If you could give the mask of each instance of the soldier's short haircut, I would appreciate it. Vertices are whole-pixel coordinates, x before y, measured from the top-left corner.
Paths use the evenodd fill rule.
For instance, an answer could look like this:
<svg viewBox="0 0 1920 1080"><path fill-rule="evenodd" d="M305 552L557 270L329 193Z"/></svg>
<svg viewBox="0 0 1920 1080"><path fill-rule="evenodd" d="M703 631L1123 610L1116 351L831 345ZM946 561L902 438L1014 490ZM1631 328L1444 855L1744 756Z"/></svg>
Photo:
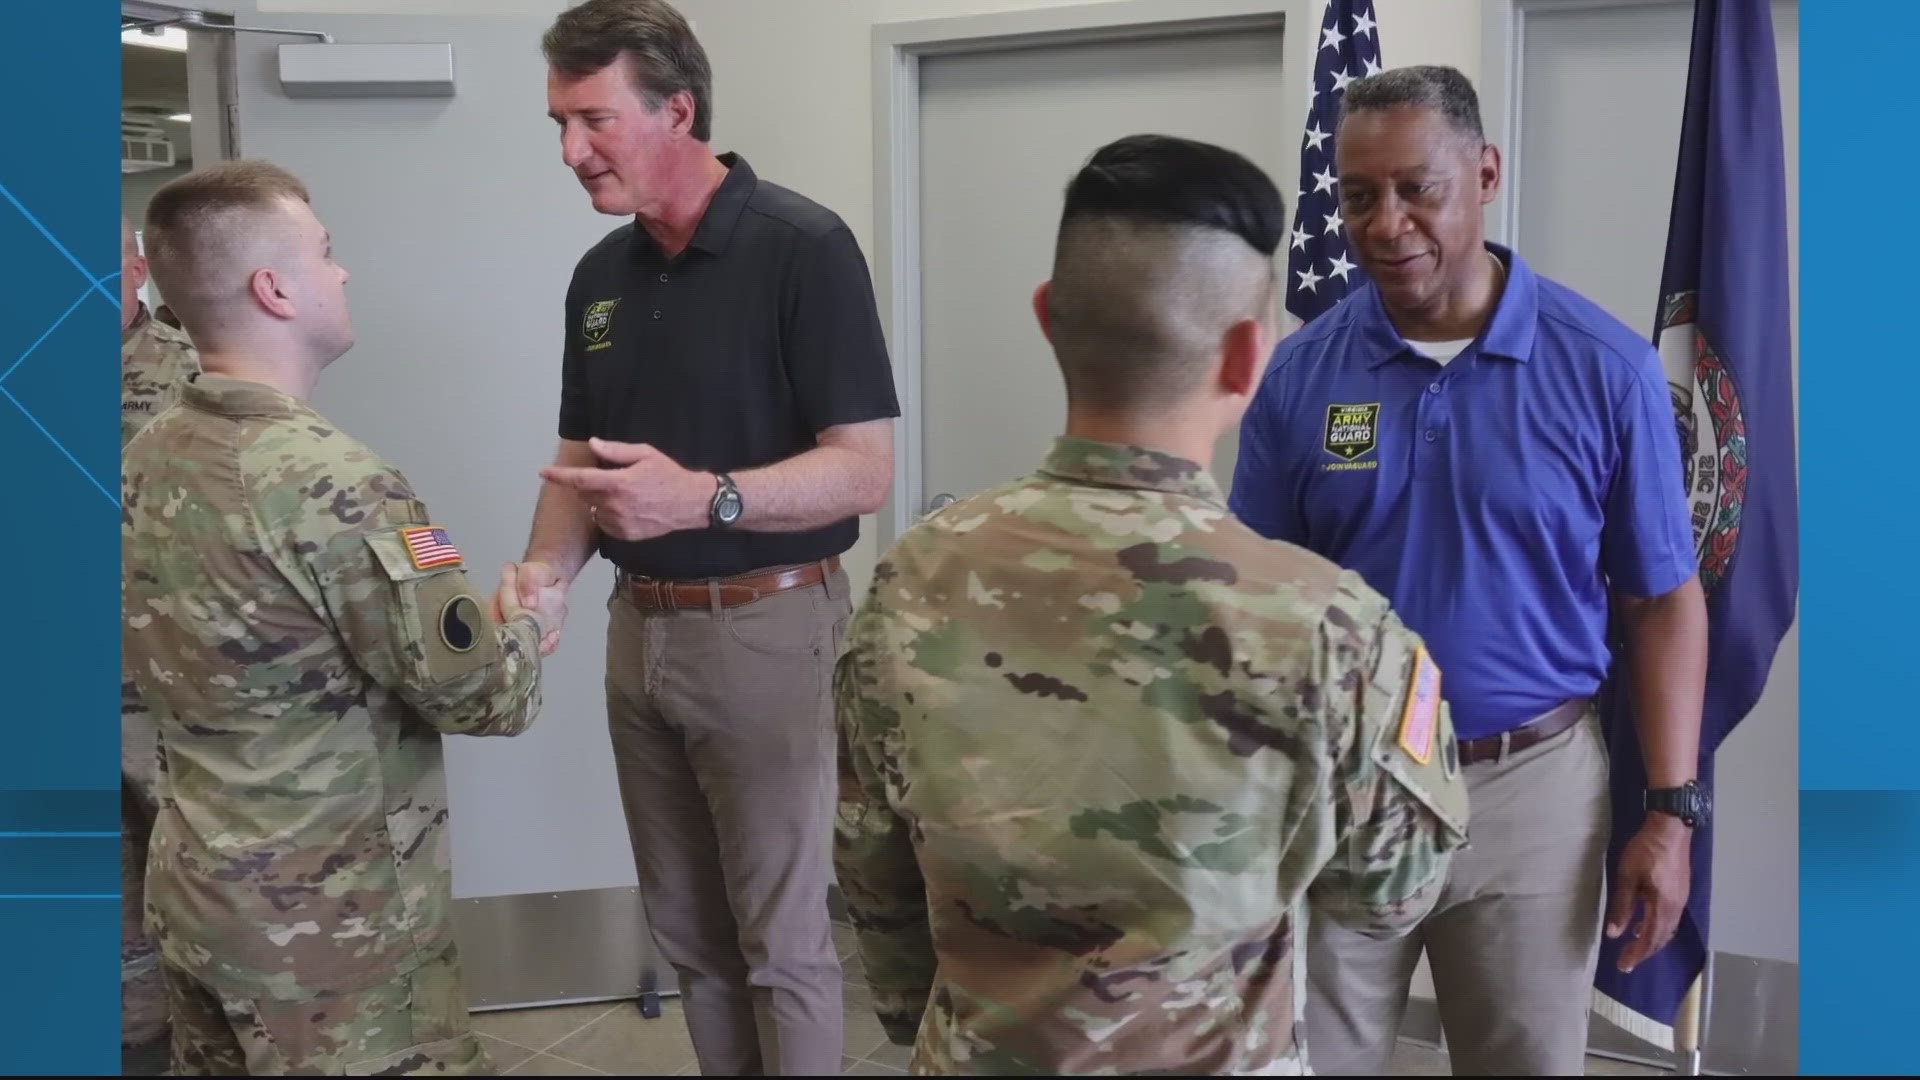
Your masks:
<svg viewBox="0 0 1920 1080"><path fill-rule="evenodd" d="M1359 112L1377 112L1400 108L1428 108L1440 112L1457 132L1481 145L1485 140L1477 94L1470 80L1456 68L1436 65L1418 65L1391 69L1350 83L1343 96L1340 108L1340 122Z"/></svg>
<svg viewBox="0 0 1920 1080"><path fill-rule="evenodd" d="M1156 134L1125 137L1098 150L1067 186L1047 304L1051 339L1072 401L1107 411L1138 413L1180 400L1211 374L1224 335L1238 321L1273 318L1274 294L1273 256L1286 230L1284 203L1271 180L1253 163L1230 149Z"/></svg>
<svg viewBox="0 0 1920 1080"><path fill-rule="evenodd" d="M167 183L155 193L148 205L144 237L150 274L190 333L212 331L221 305L245 298L246 274L257 268L235 265L260 240L259 231L288 202L311 203L305 184L281 167L261 161L231 161L204 167Z"/></svg>
<svg viewBox="0 0 1920 1080"><path fill-rule="evenodd" d="M629 58L639 93L650 111L657 112L674 93L689 91L696 106L690 135L702 143L711 140L712 100L712 71L707 55L684 16L664 0L589 0L563 12L542 37L542 51L551 69L568 79L580 79L599 73L625 55Z"/></svg>

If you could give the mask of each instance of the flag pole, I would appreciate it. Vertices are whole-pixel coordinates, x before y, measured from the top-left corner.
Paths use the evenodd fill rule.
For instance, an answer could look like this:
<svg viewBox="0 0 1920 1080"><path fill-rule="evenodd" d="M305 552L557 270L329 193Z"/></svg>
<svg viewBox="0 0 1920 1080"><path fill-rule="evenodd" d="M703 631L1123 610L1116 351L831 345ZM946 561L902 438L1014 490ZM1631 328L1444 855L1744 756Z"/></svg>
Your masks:
<svg viewBox="0 0 1920 1080"><path fill-rule="evenodd" d="M1684 1076L1702 1076L1704 1029L1711 992L1712 957L1709 953L1701 973L1694 981L1681 1005L1675 1026L1675 1050L1685 1055Z"/></svg>

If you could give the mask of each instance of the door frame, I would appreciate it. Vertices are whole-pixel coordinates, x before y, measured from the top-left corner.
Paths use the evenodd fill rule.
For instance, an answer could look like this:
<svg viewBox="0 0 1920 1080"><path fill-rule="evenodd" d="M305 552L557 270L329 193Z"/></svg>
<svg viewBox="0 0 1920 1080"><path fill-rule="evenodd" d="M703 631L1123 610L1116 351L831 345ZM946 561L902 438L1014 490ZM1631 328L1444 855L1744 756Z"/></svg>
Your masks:
<svg viewBox="0 0 1920 1080"><path fill-rule="evenodd" d="M928 494L923 488L924 439L922 370L920 62L927 58L998 50L1165 38L1241 30L1285 30L1289 17L1305 13L1310 0L1112 0L1012 12L874 24L871 49L874 134L874 283L882 322L887 334L901 410L894 434L895 468L891 494L877 521L878 557L921 516ZM1300 127L1306 112L1306 79L1287 81L1286 106L1275 122ZM1287 35L1283 71L1293 66L1301 51Z"/></svg>
<svg viewBox="0 0 1920 1080"><path fill-rule="evenodd" d="M188 110L194 118L190 133L192 160L198 165L237 158L238 154L235 53L233 33L188 32L186 59L188 82ZM233 25L236 5L230 0L120 0L121 17L148 20L169 18L195 11L213 25Z"/></svg>

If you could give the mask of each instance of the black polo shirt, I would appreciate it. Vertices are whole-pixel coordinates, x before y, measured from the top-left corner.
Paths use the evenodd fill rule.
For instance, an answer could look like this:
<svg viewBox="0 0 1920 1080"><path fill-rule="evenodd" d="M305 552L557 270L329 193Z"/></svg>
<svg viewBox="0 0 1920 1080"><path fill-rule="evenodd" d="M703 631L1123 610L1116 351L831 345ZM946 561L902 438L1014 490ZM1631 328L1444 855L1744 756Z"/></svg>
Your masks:
<svg viewBox="0 0 1920 1080"><path fill-rule="evenodd" d="M827 427L897 417L899 412L867 264L849 228L835 213L790 190L759 179L738 154L719 158L730 167L685 252L669 262L646 230L630 223L612 232L581 259L568 292L559 436L569 440L601 439L650 444L689 469L736 472L776 463L816 447L816 434ZM681 579L729 576L769 567L821 560L845 552L859 536L857 517L798 534L700 528L636 543L601 537L599 552L616 565L635 574Z"/></svg>

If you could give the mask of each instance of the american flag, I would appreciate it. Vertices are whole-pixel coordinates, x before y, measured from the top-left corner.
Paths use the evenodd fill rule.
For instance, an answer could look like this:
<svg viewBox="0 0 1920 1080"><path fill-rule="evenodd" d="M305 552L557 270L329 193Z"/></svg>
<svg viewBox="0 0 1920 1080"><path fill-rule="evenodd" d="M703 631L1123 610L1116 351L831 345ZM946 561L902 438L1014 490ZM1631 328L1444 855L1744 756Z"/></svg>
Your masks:
<svg viewBox="0 0 1920 1080"><path fill-rule="evenodd" d="M1289 244L1286 309L1304 323L1331 308L1365 279L1363 273L1350 261L1339 208L1333 136L1346 86L1354 80L1381 72L1381 55L1372 0L1328 0L1314 64L1309 116L1301 151L1300 178L1294 222Z"/></svg>
<svg viewBox="0 0 1920 1080"><path fill-rule="evenodd" d="M403 534L410 557L417 569L424 570L461 564L462 557L443 529L432 527L406 529Z"/></svg>

